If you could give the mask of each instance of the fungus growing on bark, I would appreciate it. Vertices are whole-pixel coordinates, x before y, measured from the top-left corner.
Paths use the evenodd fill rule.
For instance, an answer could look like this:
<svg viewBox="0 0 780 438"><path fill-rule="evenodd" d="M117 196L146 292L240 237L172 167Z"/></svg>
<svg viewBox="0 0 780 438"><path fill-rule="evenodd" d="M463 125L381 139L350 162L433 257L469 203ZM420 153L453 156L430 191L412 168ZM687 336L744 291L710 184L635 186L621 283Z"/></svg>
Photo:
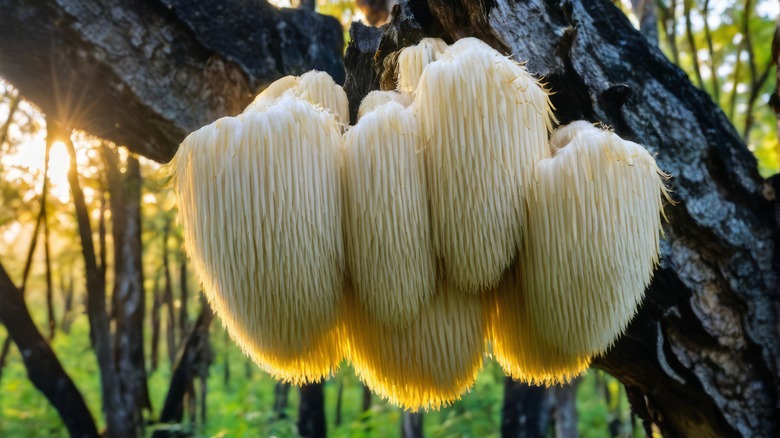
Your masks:
<svg viewBox="0 0 780 438"><path fill-rule="evenodd" d="M472 386L483 363L484 339L484 326L480 297L456 292L442 280L438 278L437 293L421 310L420 316L404 328L386 326L367 315L351 293L346 294L347 310L345 314L345 335L348 346L347 354L359 378L373 391L396 405L414 412L420 409L438 409L455 401Z"/></svg>
<svg viewBox="0 0 780 438"><path fill-rule="evenodd" d="M366 310L369 317L389 325L404 326L418 317L420 309L435 291L435 263L430 241L427 195L423 160L419 154L420 142L417 121L411 109L391 100L363 116L345 135L343 170L344 217L347 264L358 301Z"/></svg>
<svg viewBox="0 0 780 438"><path fill-rule="evenodd" d="M415 97L425 153L434 247L437 255L443 259L447 277L457 289L471 293L482 291L495 286L517 252L523 229L524 199L532 181L533 166L541 159L550 156L547 138L551 125L551 110L547 92L522 66L502 55L479 40L466 38L453 44L434 62L428 64L420 79Z"/></svg>
<svg viewBox="0 0 780 438"><path fill-rule="evenodd" d="M403 93L413 93L417 86L424 70L426 66L433 62L447 49L447 45L442 39L436 38L424 38L416 45L407 47L401 50L398 56L397 71L397 90Z"/></svg>
<svg viewBox="0 0 780 438"><path fill-rule="evenodd" d="M567 382L586 370L590 361L589 355L568 354L553 344L545 340L530 322L529 314L535 310L529 306L527 293L523 289L523 283L517 268L513 265L502 279L495 291L491 291L485 298L487 329L487 337L491 344L493 357L501 366L507 375L516 380L536 384L548 385Z"/></svg>
<svg viewBox="0 0 780 438"><path fill-rule="evenodd" d="M534 190L528 201L528 226L523 253L520 258L521 271L528 304L526 316L543 340L571 355L596 355L605 351L624 330L636 311L658 261L663 196L668 197L663 181L665 176L658 168L654 159L642 146L622 139L612 132L599 129L588 123L578 122L558 130L551 138L551 147L558 152L555 156L538 162Z"/></svg>
<svg viewBox="0 0 780 438"><path fill-rule="evenodd" d="M318 380L335 370L343 356L340 346L337 312L342 296L344 263L342 243L339 154L341 145L340 126L331 113L294 96L283 96L272 105L234 117L223 118L190 134L183 142L171 164L173 186L177 195L185 245L211 304L233 338L259 365L279 378L298 383Z"/></svg>
<svg viewBox="0 0 780 438"><path fill-rule="evenodd" d="M376 90L370 92L361 102L358 111L358 120L378 107L392 101L397 102L406 108L413 103L413 98L411 95L394 91L384 91Z"/></svg>
<svg viewBox="0 0 780 438"><path fill-rule="evenodd" d="M328 73L317 71L310 71L298 77L292 76L286 76L274 82L258 95L251 104L247 106L244 112L258 111L272 104L274 100L286 94L292 95L324 108L334 114L340 123L348 123L349 119L348 99L342 87L335 83Z"/></svg>

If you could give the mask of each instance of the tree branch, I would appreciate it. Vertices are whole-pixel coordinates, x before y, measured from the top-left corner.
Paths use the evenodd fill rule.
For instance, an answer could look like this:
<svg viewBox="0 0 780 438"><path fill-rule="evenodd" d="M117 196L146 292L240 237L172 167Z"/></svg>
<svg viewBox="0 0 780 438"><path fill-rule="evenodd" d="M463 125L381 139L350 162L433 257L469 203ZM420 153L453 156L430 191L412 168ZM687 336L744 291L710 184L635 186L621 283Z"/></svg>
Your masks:
<svg viewBox="0 0 780 438"><path fill-rule="evenodd" d="M227 114L237 114L249 102L257 89L286 74L300 74L311 69L327 71L339 82L343 82L343 68L340 62L343 45L342 27L336 19L305 10L279 10L264 1L191 2L184 0L52 0L33 2L21 0L0 0L0 75L13 83L23 96L66 125L126 146L132 151L161 162L169 161L186 134Z"/></svg>

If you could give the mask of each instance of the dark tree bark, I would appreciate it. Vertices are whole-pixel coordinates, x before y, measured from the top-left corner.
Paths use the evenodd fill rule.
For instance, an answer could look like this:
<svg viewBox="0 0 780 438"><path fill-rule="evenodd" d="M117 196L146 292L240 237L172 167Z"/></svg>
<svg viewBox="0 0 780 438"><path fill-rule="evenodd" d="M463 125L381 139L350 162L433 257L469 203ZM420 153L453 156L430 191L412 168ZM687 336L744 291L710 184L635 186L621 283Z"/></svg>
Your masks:
<svg viewBox="0 0 780 438"><path fill-rule="evenodd" d="M564 385L554 387L551 392L553 396L554 406L553 412L555 428L555 438L578 438L576 403L576 395L579 379Z"/></svg>
<svg viewBox="0 0 780 438"><path fill-rule="evenodd" d="M65 275L61 273L60 276L60 288L64 298L63 308L63 312L60 326L62 331L67 335L70 331L70 325L72 324L73 316L74 285L72 276L68 276L68 281L65 280Z"/></svg>
<svg viewBox="0 0 780 438"><path fill-rule="evenodd" d="M323 438L327 436L327 430L325 413L324 386L323 382L301 385L300 392L299 416L297 425L300 436L306 438Z"/></svg>
<svg viewBox="0 0 780 438"><path fill-rule="evenodd" d="M343 45L342 25L335 19L306 10L279 10L262 0L249 2L240 0L194 2L183 0L53 0L34 2L19 0L1 0L0 5L0 75L14 84L25 98L34 102L46 113L70 126L126 146L132 151L159 161L168 161L186 134L224 115L239 113L259 88L286 74L301 74L311 69L328 71L340 84L345 75L340 61Z"/></svg>
<svg viewBox="0 0 780 438"><path fill-rule="evenodd" d="M204 367L208 367L210 354L208 342L210 326L214 316L209 306L204 306L195 323L183 342L177 358L164 404L158 421L163 424L174 424L181 423L184 417L185 397L188 387L195 378L205 375ZM154 432L153 437L157 438L175 435L171 430L163 428Z"/></svg>
<svg viewBox="0 0 780 438"><path fill-rule="evenodd" d="M120 171L120 162L118 152L104 145L102 151L107 170L114 248L114 275L113 296L116 322L114 338L114 354L121 391L125 407L131 411L132 420L137 428L143 424L143 410L151 408L147 385L143 332L145 311L145 291L143 287L142 245L141 238L141 179L139 160L131 156L127 158L125 172Z"/></svg>
<svg viewBox="0 0 780 438"><path fill-rule="evenodd" d="M287 418L286 410L288 405L289 393L291 388L290 384L283 382L276 382L274 389L274 402L273 409L276 419L282 419Z"/></svg>
<svg viewBox="0 0 780 438"><path fill-rule="evenodd" d="M336 427L340 426L342 423L343 394L344 388L344 384L343 379L340 379L337 393L337 397L335 409L335 416L334 423Z"/></svg>
<svg viewBox="0 0 780 438"><path fill-rule="evenodd" d="M160 317L161 313L162 297L160 290L160 276L159 272L155 277L153 289L153 302L151 310L151 352L151 370L156 371L159 361L159 350L161 326L161 322Z"/></svg>
<svg viewBox="0 0 780 438"><path fill-rule="evenodd" d="M50 228L48 224L48 214L45 208L44 210L43 217L43 228L44 240L43 238L45 271L46 291L47 320L48 324L48 340L51 342L54 338L56 331L56 319L53 298L53 288L52 275L49 238L50 234ZM49 161L47 156L45 160L47 162ZM49 150L47 146L47 154Z"/></svg>
<svg viewBox="0 0 780 438"><path fill-rule="evenodd" d="M546 387L533 386L518 382L506 376L505 380L504 399L501 418L501 438L542 438L546 436L550 423L551 400L549 392Z"/></svg>
<svg viewBox="0 0 780 438"><path fill-rule="evenodd" d="M49 401L58 412L70 435L74 437L98 437L94 421L80 393L61 365L47 342L38 330L30 315L20 290L16 288L4 269L0 265L0 320L6 327L10 336L21 353L30 381Z"/></svg>
<svg viewBox="0 0 780 438"><path fill-rule="evenodd" d="M166 308L166 336L169 360L172 367L175 363L177 351L177 345L175 315L173 292L172 281L170 269L168 241L170 233L170 223L166 223L163 235L163 270L164 282L162 298L162 303L164 303Z"/></svg>
<svg viewBox="0 0 780 438"><path fill-rule="evenodd" d="M412 413L407 411L402 412L401 425L401 438L423 438L424 436L423 426L424 418L424 414L421 412Z"/></svg>
<svg viewBox="0 0 780 438"><path fill-rule="evenodd" d="M109 319L106 312L105 283L97 264L89 216L83 192L80 185L76 163L76 152L68 130L61 130L72 164L67 174L74 202L86 274L87 304L87 311L90 327L90 337L97 357L100 373L102 399L107 428L105 433L109 437L120 437L124 438L136 436L138 431L133 420L131 408L124 404L114 360L113 340L111 338Z"/></svg>
<svg viewBox="0 0 780 438"><path fill-rule="evenodd" d="M180 297L179 320L179 331L182 337L187 333L189 324L188 308L189 298L189 293L187 279L188 274L187 267L187 261L186 256L182 251L181 255L180 272L180 291L181 295Z"/></svg>

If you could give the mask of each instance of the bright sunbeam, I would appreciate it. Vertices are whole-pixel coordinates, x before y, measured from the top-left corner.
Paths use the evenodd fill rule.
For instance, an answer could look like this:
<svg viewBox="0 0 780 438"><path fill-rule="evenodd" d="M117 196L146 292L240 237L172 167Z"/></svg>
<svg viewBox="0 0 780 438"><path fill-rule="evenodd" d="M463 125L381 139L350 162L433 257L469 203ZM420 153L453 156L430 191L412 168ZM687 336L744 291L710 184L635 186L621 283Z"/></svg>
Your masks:
<svg viewBox="0 0 780 438"><path fill-rule="evenodd" d="M66 146L62 141L57 141L53 143L50 153L49 168L48 174L50 195L56 197L60 202L65 203L69 201L70 194L68 182L68 172L70 168L70 157L67 151Z"/></svg>

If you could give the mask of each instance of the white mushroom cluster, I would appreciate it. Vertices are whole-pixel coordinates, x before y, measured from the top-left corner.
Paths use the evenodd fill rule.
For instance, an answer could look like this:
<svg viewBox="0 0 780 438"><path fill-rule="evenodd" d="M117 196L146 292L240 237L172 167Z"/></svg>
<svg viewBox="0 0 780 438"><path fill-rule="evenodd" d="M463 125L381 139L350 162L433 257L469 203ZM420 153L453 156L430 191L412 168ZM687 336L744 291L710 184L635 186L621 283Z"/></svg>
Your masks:
<svg viewBox="0 0 780 438"><path fill-rule="evenodd" d="M346 93L321 71L282 78L265 89L240 116L223 118L187 136L170 166L187 249L211 304L232 337L255 362L277 378L296 383L314 382L331 375L346 358L363 382L391 402L411 410L438 408L452 403L473 385L487 353L514 379L543 384L570 380L587 368L593 356L604 353L623 332L636 311L658 260L665 177L643 147L587 122L576 122L551 132L554 121L546 88L520 64L471 37L449 46L440 39L427 39L398 53L397 91L373 91L361 103L356 124L350 128Z"/></svg>

